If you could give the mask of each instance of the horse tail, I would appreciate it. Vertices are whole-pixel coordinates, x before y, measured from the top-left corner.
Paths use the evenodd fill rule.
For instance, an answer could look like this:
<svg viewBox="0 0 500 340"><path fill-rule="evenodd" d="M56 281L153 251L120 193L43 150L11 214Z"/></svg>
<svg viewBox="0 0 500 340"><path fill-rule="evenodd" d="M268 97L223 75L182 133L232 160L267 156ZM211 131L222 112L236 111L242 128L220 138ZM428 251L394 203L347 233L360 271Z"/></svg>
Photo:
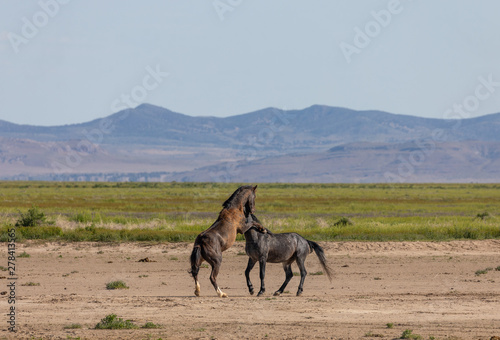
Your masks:
<svg viewBox="0 0 500 340"><path fill-rule="evenodd" d="M191 274L196 281L199 270L199 267L201 263L201 246L199 245L195 245L192 251L190 259L191 265Z"/></svg>
<svg viewBox="0 0 500 340"><path fill-rule="evenodd" d="M320 262L323 269L327 275L330 281L332 281L332 275L333 277L332 271L327 262L325 254L323 248L317 243L312 241L306 240L308 243L311 250L315 252Z"/></svg>

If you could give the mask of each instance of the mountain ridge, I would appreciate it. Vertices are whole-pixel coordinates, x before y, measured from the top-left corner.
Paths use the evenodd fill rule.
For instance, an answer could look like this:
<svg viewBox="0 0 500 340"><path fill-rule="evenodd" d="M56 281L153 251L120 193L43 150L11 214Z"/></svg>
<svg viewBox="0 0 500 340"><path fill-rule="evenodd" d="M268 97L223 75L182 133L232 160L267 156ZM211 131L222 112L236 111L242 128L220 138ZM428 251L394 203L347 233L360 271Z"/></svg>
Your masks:
<svg viewBox="0 0 500 340"><path fill-rule="evenodd" d="M463 129L463 125L478 124L493 120L500 124L500 113L492 113L484 116L454 120L420 117L400 114L396 114L375 110L353 110L345 108L320 105L313 105L307 108L299 110L290 110L286 111L271 107L247 113L225 117L203 116L190 116L149 104L142 104L135 108L123 110L108 116L81 123L52 126L43 126L19 124L12 123L4 120L0 120L0 134L6 136L10 133L42 133L46 139L48 135L58 132L63 134L68 131L72 133L81 128L99 128L99 124L103 121L111 121L114 125L126 123L137 128L137 123L145 123L149 122L160 123L159 127L164 128L167 120L169 124L179 127L188 124L197 124L198 127L215 125L222 129L237 126L241 128L250 125L260 127L259 122L269 123L273 118L285 125L308 127L315 132L320 132L325 129L332 128L332 120L339 124L334 132L342 131L348 125L352 128L356 127L355 123L361 123L369 121L376 121L382 125L392 123L411 123L418 127L446 128L460 122L458 129ZM315 125L311 123L322 119L327 121L323 124ZM36 140L41 137L36 135L31 137Z"/></svg>
<svg viewBox="0 0 500 340"><path fill-rule="evenodd" d="M228 117L190 116L149 104L142 104L135 108L126 109L101 118L82 123L47 127L16 124L0 120L0 178L13 178L17 175L34 176L52 174L110 173L115 172L160 172L168 174L161 178L179 178L177 174L189 174L180 178L198 178L193 173L199 169L206 170L210 167L237 167L250 162L262 164L262 170L254 169L261 178L272 180L272 176L262 173L269 170L277 179L282 172L279 166L293 166L290 162L278 163L292 156L299 162L313 162L309 166L321 168L321 163L328 152L347 151L360 159L350 162L352 168L343 171L357 173L360 181L365 178L354 166L361 163L374 152L387 160L388 154L380 154L377 146L395 154L408 153L407 158L414 152L425 150L426 144L447 145L440 150L443 157L457 148L472 156L473 149L469 141L476 141L493 148L490 144L500 143L500 112L479 117L456 120L417 117L372 110L357 111L346 108L315 105L299 110L282 110L272 107ZM323 159L293 156L324 153ZM400 147L406 143L418 145L406 150L392 147ZM466 160L462 165L457 154L455 166L468 167ZM311 172L311 176L328 179L349 177L327 177ZM447 174L440 169L436 168L435 173ZM365 163L366 173L372 172ZM363 151L362 142L369 146ZM441 162L437 167L446 166Z"/></svg>

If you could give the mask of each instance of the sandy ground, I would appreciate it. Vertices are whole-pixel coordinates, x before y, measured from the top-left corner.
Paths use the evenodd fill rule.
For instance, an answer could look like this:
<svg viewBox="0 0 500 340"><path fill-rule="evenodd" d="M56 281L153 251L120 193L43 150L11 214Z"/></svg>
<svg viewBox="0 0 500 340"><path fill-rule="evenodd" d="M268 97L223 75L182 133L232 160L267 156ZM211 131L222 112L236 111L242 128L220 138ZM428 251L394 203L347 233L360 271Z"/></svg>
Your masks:
<svg viewBox="0 0 500 340"><path fill-rule="evenodd" d="M16 320L19 331L14 335L7 330L7 295L0 296L0 309L3 316L0 338L17 339L210 339L289 339L312 338L342 339L399 338L407 328L426 339L489 339L493 336L500 336L500 271L494 269L500 266L500 240L479 241L379 243L322 242L335 275L331 284L325 275L307 275L302 297L295 296L299 278L294 276L287 288L288 293L276 298L271 295L282 283L284 275L280 264L269 264L266 279L267 293L262 297L249 296L244 277L247 260L243 243L238 243L225 253L219 283L229 297L225 299L218 298L209 281L209 269L203 267L200 272L202 297L194 297L194 284L188 273L191 244L156 244L30 243L18 244L17 255L26 250L30 257L17 259ZM162 325L161 329L115 330L94 330L95 325L108 314L115 314L140 326L150 322ZM131 288L123 290L106 290L106 283L122 279ZM306 264L309 273L321 271L316 255L310 254ZM252 280L257 290L260 286L257 265L252 274ZM7 291L8 271L0 273L4 282L2 291ZM1 253L7 266L7 245ZM81 329L65 329L72 324L81 324ZM143 263L137 261L146 257L156 262ZM493 268L480 276L474 273L487 268ZM40 285L25 286L30 282Z"/></svg>

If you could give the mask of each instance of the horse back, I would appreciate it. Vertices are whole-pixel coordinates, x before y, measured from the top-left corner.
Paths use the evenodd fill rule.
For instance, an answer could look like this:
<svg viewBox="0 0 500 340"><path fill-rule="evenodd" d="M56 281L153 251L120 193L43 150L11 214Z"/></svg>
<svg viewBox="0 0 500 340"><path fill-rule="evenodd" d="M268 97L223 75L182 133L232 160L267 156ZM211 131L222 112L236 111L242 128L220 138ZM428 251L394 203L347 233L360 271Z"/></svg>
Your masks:
<svg viewBox="0 0 500 340"><path fill-rule="evenodd" d="M287 262L293 262L297 256L297 252L303 247L302 237L295 233L280 233L278 234L273 234L269 235L269 241L268 262L276 263Z"/></svg>

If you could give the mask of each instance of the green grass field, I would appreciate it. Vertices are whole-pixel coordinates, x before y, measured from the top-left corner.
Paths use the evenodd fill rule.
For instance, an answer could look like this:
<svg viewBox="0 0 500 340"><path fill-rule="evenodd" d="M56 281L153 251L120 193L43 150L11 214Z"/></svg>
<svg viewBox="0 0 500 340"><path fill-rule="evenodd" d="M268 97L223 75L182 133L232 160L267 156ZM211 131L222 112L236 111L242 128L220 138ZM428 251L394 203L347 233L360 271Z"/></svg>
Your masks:
<svg viewBox="0 0 500 340"><path fill-rule="evenodd" d="M386 241L474 239L500 238L500 184L264 184L260 184L257 191L256 214L266 227L275 232L297 232L310 239L323 241L330 240ZM69 182L0 182L0 241L6 241L8 237L6 231L14 226L22 214L34 207L45 214L46 220L38 227L16 227L16 236L21 241L27 239L118 242L127 241L193 241L197 234L210 226L217 217L222 204L240 184L193 183L91 183Z"/></svg>

